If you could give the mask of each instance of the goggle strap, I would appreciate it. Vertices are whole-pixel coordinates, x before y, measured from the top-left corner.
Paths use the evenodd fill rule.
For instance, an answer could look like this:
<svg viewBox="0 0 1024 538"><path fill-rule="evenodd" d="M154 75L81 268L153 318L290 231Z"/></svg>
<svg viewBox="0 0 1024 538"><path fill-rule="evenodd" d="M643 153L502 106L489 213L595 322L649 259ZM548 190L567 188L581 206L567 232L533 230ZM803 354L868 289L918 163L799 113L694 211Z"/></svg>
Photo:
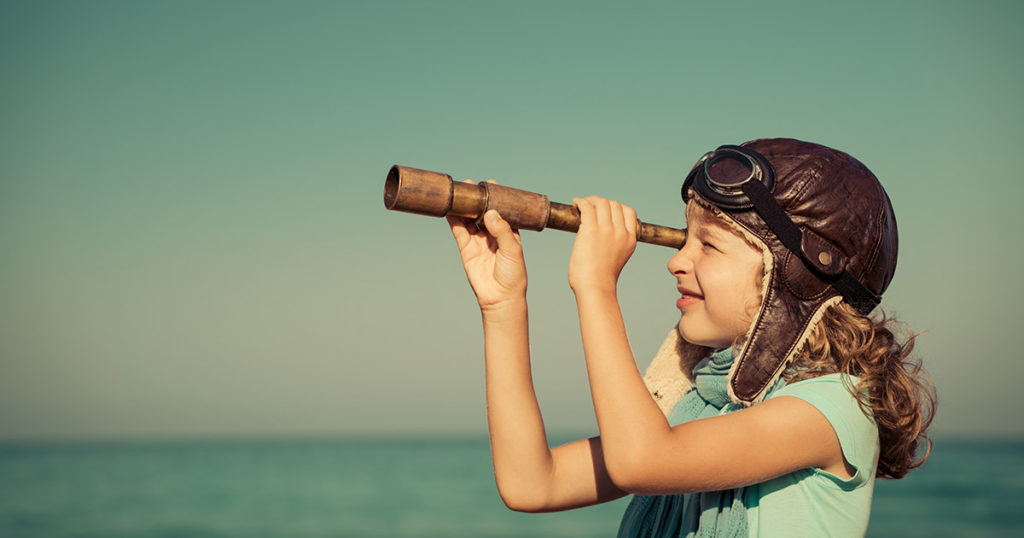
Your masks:
<svg viewBox="0 0 1024 538"><path fill-rule="evenodd" d="M774 199L769 191L758 181L749 181L741 185L741 189L752 203L755 210L772 230L785 247L802 258L802 232L785 213Z"/></svg>
<svg viewBox="0 0 1024 538"><path fill-rule="evenodd" d="M857 280L845 269L835 281L831 282L832 286L843 295L846 300L859 311L865 315L871 312L880 302L880 297L869 290Z"/></svg>
<svg viewBox="0 0 1024 538"><path fill-rule="evenodd" d="M755 210L779 239L782 244L794 254L804 260L802 245L802 232L792 221L774 199L766 187L758 181L747 181L741 185L741 189L753 204ZM821 277L825 281L830 283L853 306L864 314L868 313L880 302L880 298L868 289L844 269L837 278Z"/></svg>

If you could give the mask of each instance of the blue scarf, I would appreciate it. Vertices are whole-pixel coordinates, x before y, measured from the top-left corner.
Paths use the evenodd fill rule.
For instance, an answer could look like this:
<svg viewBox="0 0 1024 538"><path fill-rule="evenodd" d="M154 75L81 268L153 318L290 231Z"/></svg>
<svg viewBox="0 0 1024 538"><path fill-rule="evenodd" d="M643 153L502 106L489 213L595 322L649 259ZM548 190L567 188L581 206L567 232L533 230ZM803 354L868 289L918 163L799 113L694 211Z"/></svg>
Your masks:
<svg viewBox="0 0 1024 538"><path fill-rule="evenodd" d="M743 503L743 487L738 489L685 494L647 496L635 495L625 512L618 533L618 538L663 537L744 537L748 535L746 516L746 507ZM669 423L673 426L694 420L719 415L727 404L726 413L743 408L730 402L727 377L736 355L736 349L728 348L702 360L695 368L693 388L676 403L668 417ZM785 383L780 380L770 389L769 394L782 387Z"/></svg>

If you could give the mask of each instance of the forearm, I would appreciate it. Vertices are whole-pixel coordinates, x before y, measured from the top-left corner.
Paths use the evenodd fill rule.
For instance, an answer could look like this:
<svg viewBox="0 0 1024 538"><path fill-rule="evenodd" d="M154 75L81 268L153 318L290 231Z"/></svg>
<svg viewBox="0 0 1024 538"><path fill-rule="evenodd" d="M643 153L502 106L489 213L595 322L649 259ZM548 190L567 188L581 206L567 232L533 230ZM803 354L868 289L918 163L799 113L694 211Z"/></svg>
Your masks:
<svg viewBox="0 0 1024 538"><path fill-rule="evenodd" d="M533 386L530 364L527 308L525 299L497 308L482 311L484 335L487 415L496 482L503 499L511 508L542 503L549 490L553 464L541 414Z"/></svg>
<svg viewBox="0 0 1024 538"><path fill-rule="evenodd" d="M650 396L637 369L629 344L625 326L614 289L577 291L576 295L584 351L595 412L601 435L608 470L613 478L618 479L640 460L646 457L646 453L668 436L671 428L656 404Z"/></svg>

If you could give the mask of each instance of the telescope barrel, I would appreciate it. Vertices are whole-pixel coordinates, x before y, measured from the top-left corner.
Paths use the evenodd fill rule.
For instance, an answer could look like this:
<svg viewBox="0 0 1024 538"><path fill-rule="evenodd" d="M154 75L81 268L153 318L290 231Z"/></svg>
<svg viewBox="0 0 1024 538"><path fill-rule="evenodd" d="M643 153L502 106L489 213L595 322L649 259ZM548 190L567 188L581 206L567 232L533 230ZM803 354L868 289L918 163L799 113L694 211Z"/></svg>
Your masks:
<svg viewBox="0 0 1024 538"><path fill-rule="evenodd" d="M580 224L580 215L576 207L551 201L544 195L487 182L473 184L453 181L450 175L442 173L397 165L390 168L385 184L384 202L386 209L438 217L450 214L479 220L486 211L494 208L514 228L541 231L547 227L576 233ZM637 241L679 249L685 241L687 230L645 223L638 220Z"/></svg>

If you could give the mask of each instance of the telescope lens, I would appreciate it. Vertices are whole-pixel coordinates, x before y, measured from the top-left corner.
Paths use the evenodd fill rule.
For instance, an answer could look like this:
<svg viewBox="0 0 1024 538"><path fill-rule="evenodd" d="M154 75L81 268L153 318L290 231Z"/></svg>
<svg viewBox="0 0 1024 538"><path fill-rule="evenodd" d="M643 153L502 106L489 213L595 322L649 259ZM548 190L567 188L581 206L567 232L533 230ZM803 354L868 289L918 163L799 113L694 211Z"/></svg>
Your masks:
<svg viewBox="0 0 1024 538"><path fill-rule="evenodd" d="M400 180L399 175L399 171L397 166L393 166L389 171L385 182L384 199L384 204L387 209L394 209L397 199Z"/></svg>

